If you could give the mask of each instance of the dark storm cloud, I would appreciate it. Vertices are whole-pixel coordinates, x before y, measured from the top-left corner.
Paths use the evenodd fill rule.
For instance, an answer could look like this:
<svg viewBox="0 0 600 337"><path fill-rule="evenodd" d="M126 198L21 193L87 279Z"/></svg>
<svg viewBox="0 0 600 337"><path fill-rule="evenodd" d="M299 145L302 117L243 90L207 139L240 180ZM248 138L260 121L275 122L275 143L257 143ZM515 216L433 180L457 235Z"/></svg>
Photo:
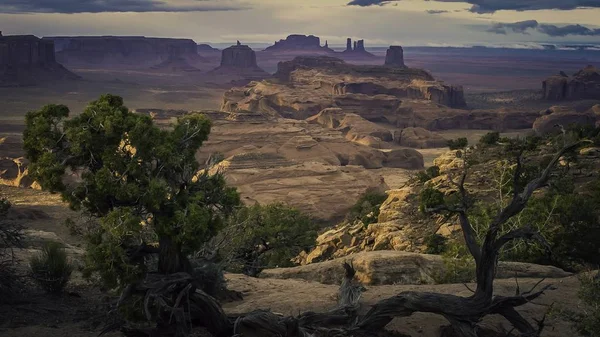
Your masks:
<svg viewBox="0 0 600 337"><path fill-rule="evenodd" d="M427 1L450 2L457 2L468 3L472 5L470 11L476 13L492 13L499 10L513 10L517 11L540 10L544 9L567 10L584 7L589 7L600 8L600 0L424 0ZM347 5L362 6L383 5L395 1L402 1L400 0L353 0Z"/></svg>
<svg viewBox="0 0 600 337"><path fill-rule="evenodd" d="M507 30L509 30L516 33L527 34L527 30L537 28L540 24L535 20L529 20L525 21L511 23L495 23L486 31L491 32L498 34L507 34Z"/></svg>
<svg viewBox="0 0 600 337"><path fill-rule="evenodd" d="M534 20L528 20L514 23L495 23L485 31L492 32L492 33L505 35L509 32L524 34L528 34L528 30L535 30L543 34L554 37L562 37L570 35L581 36L600 36L600 29L592 29L578 24L574 25L560 26L549 24L541 24Z"/></svg>
<svg viewBox="0 0 600 337"><path fill-rule="evenodd" d="M429 14L440 14L447 13L450 11L444 10L427 10L426 12Z"/></svg>
<svg viewBox="0 0 600 337"><path fill-rule="evenodd" d="M589 36L600 36L600 29L591 29L587 27L578 24L574 25L569 25L561 27L555 25L543 24L538 27L538 31L553 37L563 37L568 35Z"/></svg>
<svg viewBox="0 0 600 337"><path fill-rule="evenodd" d="M204 11L221 11L245 9L245 7L233 5L232 2L213 0L201 0L187 1L185 4L177 1L161 0L0 0L0 13L91 13L114 12L181 12Z"/></svg>

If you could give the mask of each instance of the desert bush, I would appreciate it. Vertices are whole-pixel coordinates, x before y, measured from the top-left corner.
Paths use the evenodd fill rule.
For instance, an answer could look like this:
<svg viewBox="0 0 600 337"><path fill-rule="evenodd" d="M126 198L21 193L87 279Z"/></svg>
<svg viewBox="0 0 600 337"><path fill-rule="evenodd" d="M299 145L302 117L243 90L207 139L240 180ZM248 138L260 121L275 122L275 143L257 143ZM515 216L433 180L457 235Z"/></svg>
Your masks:
<svg viewBox="0 0 600 337"><path fill-rule="evenodd" d="M497 144L500 139L500 133L498 132L491 132L481 137L481 138L479 142L482 144L489 145L493 145Z"/></svg>
<svg viewBox="0 0 600 337"><path fill-rule="evenodd" d="M466 246L463 243L453 242L446 245L446 249L442 255L444 266L443 270L433 275L435 282L439 284L443 284L466 283L474 281L476 278L476 265L474 260L467 250Z"/></svg>
<svg viewBox="0 0 600 337"><path fill-rule="evenodd" d="M434 188L430 187L425 187L421 192L419 197L420 199L419 210L423 213L427 213L427 210L441 205L445 202L444 198L444 194L440 191Z"/></svg>
<svg viewBox="0 0 600 337"><path fill-rule="evenodd" d="M20 247L23 236L22 228L7 219L8 212L11 206L10 202L6 199L0 198L0 303L5 300L11 297L14 293L15 288L19 285L19 278L16 273L16 266L17 262L15 258L13 249Z"/></svg>
<svg viewBox="0 0 600 337"><path fill-rule="evenodd" d="M463 149L468 146L468 142L467 138L462 137L455 140L449 140L447 143L447 144L451 151L452 150L458 150Z"/></svg>
<svg viewBox="0 0 600 337"><path fill-rule="evenodd" d="M441 254L445 252L448 248L448 238L438 234L431 234L425 238L424 243L427 247L425 253L430 254Z"/></svg>
<svg viewBox="0 0 600 337"><path fill-rule="evenodd" d="M380 208L387 198L387 194L383 193L371 192L367 192L360 197L350 210L346 218L349 221L360 220L366 226L372 223L376 223L380 212Z"/></svg>
<svg viewBox="0 0 600 337"><path fill-rule="evenodd" d="M600 337L600 274L593 275L589 274L581 276L581 287L578 296L582 303L583 310L575 324L578 331L582 336L596 337Z"/></svg>
<svg viewBox="0 0 600 337"><path fill-rule="evenodd" d="M257 276L264 268L287 267L294 265L290 260L302 251L310 249L314 244L317 234L317 225L306 215L294 208L280 203L265 205L258 204L248 207L241 207L230 220L230 225L220 234L227 243L221 252L227 262L227 270L243 273L250 276Z"/></svg>
<svg viewBox="0 0 600 337"><path fill-rule="evenodd" d="M439 176L440 174L440 170L438 166L430 166L432 167L428 167L425 171L421 171L417 173L416 178L421 184L423 184L432 179Z"/></svg>
<svg viewBox="0 0 600 337"><path fill-rule="evenodd" d="M53 242L49 242L43 247L41 252L34 256L30 260L30 274L34 281L43 289L49 293L61 293L69 281L73 268L68 261L67 254L60 244Z"/></svg>

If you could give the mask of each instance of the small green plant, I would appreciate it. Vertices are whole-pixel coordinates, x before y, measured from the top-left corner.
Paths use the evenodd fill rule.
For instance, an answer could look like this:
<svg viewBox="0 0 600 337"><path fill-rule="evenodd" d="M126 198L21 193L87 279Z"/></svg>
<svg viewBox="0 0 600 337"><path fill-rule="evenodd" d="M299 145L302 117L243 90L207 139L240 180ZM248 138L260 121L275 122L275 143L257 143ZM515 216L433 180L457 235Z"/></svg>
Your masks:
<svg viewBox="0 0 600 337"><path fill-rule="evenodd" d="M30 260L30 272L33 279L39 286L49 293L59 293L63 291L69 280L73 269L72 265L68 261L67 254L60 244L55 242L51 242L46 244L38 255L33 256Z"/></svg>
<svg viewBox="0 0 600 337"><path fill-rule="evenodd" d="M434 208L444 204L444 194L440 191L434 188L430 187L426 187L421 191L420 196L420 201L419 210L423 213L427 213L428 209Z"/></svg>
<svg viewBox="0 0 600 337"><path fill-rule="evenodd" d="M449 140L447 143L447 144L451 151L452 150L458 150L466 148L468 145L468 139L464 137L462 137L455 140Z"/></svg>
<svg viewBox="0 0 600 337"><path fill-rule="evenodd" d="M422 171L418 172L416 177L419 182L423 184L432 179L439 176L440 174L440 170L438 166L430 166L432 167L428 167L425 171Z"/></svg>
<svg viewBox="0 0 600 337"><path fill-rule="evenodd" d="M482 144L489 145L494 145L498 143L500 139L500 133L498 132L491 132L481 137L481 138L479 142Z"/></svg>
<svg viewBox="0 0 600 337"><path fill-rule="evenodd" d="M466 246L462 243L451 243L446 246L446 251L442 254L444 266L444 270L432 276L437 284L447 284L473 282L476 278L476 265L474 260L467 250Z"/></svg>
<svg viewBox="0 0 600 337"><path fill-rule="evenodd" d="M388 196L384 193L372 193L366 193L362 196L359 199L355 204L350 210L347 216L347 220L352 221L356 219L360 219L363 223L366 226L372 223L376 223L379 215L381 205L384 203Z"/></svg>
<svg viewBox="0 0 600 337"><path fill-rule="evenodd" d="M596 276L586 275L581 277L581 287L578 295L583 305L583 311L581 314L580 320L576 323L576 328L583 336L596 337L600 337L600 274L594 275Z"/></svg>
<svg viewBox="0 0 600 337"><path fill-rule="evenodd" d="M448 248L448 238L445 237L439 234L431 234L425 238L424 243L427 247L425 253L430 254L434 254L438 255L444 253Z"/></svg>

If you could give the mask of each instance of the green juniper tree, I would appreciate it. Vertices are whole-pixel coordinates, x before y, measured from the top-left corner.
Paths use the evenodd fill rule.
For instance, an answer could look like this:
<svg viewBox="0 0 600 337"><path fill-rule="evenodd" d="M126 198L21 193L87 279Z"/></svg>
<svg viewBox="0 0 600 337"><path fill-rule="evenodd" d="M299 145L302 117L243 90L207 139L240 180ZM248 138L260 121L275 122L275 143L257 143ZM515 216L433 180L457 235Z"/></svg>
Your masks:
<svg viewBox="0 0 600 337"><path fill-rule="evenodd" d="M24 146L31 176L46 190L60 193L73 209L82 210L99 219L99 223L89 236L87 259L89 271L99 273L108 286L124 286L140 279L146 272L145 256L158 253L157 272L165 274L193 271L188 256L219 231L225 222L225 218L239 203L239 196L234 188L227 187L222 176L202 173L194 155L209 135L211 125L209 120L201 114L192 114L181 117L170 129L159 129L149 116L132 113L123 104L123 98L112 95L102 95L98 100L91 102L80 115L69 118L69 109L63 105L49 105L27 114ZM75 182L65 183L68 174L78 176Z"/></svg>

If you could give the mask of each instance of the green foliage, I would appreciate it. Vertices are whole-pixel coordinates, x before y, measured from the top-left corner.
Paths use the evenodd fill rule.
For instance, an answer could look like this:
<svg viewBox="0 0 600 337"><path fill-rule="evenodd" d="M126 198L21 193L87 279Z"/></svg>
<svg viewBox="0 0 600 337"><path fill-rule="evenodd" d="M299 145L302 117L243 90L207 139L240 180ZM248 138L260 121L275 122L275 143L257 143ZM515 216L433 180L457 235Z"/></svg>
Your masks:
<svg viewBox="0 0 600 337"><path fill-rule="evenodd" d="M440 174L440 170L438 166L430 166L432 167L428 167L425 171L421 171L417 173L417 180L421 183L423 184L432 179L439 176Z"/></svg>
<svg viewBox="0 0 600 337"><path fill-rule="evenodd" d="M498 132L491 132L481 137L480 141L480 144L489 145L495 145L499 142L500 138L500 133Z"/></svg>
<svg viewBox="0 0 600 337"><path fill-rule="evenodd" d="M24 149L30 162L29 171L32 178L39 182L43 189L60 193L73 209L81 210L100 219L99 224L88 234L87 273L98 272L108 287L122 286L139 278L146 269L143 258L130 256L126 253L143 244L156 244L160 250L158 268L160 272L169 273L189 270L187 255L199 248L225 225L225 219L240 202L238 193L232 188L227 187L223 176L198 173L199 165L195 158L196 153L209 134L211 123L204 115L196 114L182 116L168 129L157 128L149 116L132 113L123 104L122 98L114 95L102 95L98 100L91 102L81 114L67 120L69 109L62 105L48 105L37 111L31 111L26 116L26 129L24 133ZM66 185L62 179L67 168L81 173L81 182Z"/></svg>
<svg viewBox="0 0 600 337"><path fill-rule="evenodd" d="M454 242L447 245L446 251L442 254L444 266L444 269L438 273L434 275L434 280L439 284L467 283L476 280L476 265L474 260L467 250L466 246L462 243L458 243Z"/></svg>
<svg viewBox="0 0 600 337"><path fill-rule="evenodd" d="M425 254L434 254L438 255L444 253L448 248L448 238L438 234L431 234L425 238L424 243L427 247Z"/></svg>
<svg viewBox="0 0 600 337"><path fill-rule="evenodd" d="M444 194L440 191L432 187L426 187L421 191L420 196L420 202L419 209L422 213L426 213L428 209L431 209L442 205L445 203L444 198Z"/></svg>
<svg viewBox="0 0 600 337"><path fill-rule="evenodd" d="M14 290L19 284L19 279L15 269L17 262L13 254L13 248L20 246L23 238L23 232L21 227L16 225L10 221L7 217L11 205L8 199L0 198L0 304L14 295Z"/></svg>
<svg viewBox="0 0 600 337"><path fill-rule="evenodd" d="M447 144L451 151L452 150L460 150L466 148L468 145L468 139L464 137L462 137L455 140L449 140L447 143Z"/></svg>
<svg viewBox="0 0 600 337"><path fill-rule="evenodd" d="M63 291L69 280L73 269L72 265L68 262L67 254L60 244L53 242L48 242L43 248L41 252L30 259L30 274L34 281L42 288L49 293L59 293Z"/></svg>
<svg viewBox="0 0 600 337"><path fill-rule="evenodd" d="M224 253L231 261L229 269L235 271L240 271L251 276L257 276L263 268L288 267L294 265L290 260L302 251L308 250L312 247L317 236L318 226L306 215L294 208L280 203L267 205L261 205L257 204L253 206L240 208L231 221L231 225L222 233L229 242Z"/></svg>
<svg viewBox="0 0 600 337"><path fill-rule="evenodd" d="M589 275L585 275L580 278L581 282L581 287L578 295L583 305L583 310L575 324L578 331L582 336L596 337L600 337L600 275L596 275L596 277Z"/></svg>
<svg viewBox="0 0 600 337"><path fill-rule="evenodd" d="M387 194L383 193L367 192L358 199L358 200L350 210L347 216L347 220L352 221L360 219L365 226L377 222L380 211L380 207L387 199Z"/></svg>

